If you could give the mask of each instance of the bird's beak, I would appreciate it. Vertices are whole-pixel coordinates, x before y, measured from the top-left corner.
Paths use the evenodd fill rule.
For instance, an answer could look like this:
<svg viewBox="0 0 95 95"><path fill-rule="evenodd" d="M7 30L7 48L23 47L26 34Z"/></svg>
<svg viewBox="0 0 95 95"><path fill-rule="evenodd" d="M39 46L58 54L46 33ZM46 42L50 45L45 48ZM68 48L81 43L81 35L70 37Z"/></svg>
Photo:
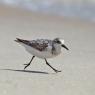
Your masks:
<svg viewBox="0 0 95 95"><path fill-rule="evenodd" d="M69 50L64 44L60 45L65 48L67 50Z"/></svg>

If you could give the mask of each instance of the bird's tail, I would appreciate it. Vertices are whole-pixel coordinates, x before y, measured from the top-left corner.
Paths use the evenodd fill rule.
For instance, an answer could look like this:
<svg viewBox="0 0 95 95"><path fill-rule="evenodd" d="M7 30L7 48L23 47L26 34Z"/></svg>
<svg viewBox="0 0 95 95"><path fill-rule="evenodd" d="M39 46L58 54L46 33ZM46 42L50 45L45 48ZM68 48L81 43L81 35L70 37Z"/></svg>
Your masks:
<svg viewBox="0 0 95 95"><path fill-rule="evenodd" d="M24 40L17 38L15 39L17 40L13 40L17 42L22 42Z"/></svg>
<svg viewBox="0 0 95 95"><path fill-rule="evenodd" d="M28 40L24 40L22 39L16 38L16 40L13 40L19 43L24 43L25 44L29 42Z"/></svg>

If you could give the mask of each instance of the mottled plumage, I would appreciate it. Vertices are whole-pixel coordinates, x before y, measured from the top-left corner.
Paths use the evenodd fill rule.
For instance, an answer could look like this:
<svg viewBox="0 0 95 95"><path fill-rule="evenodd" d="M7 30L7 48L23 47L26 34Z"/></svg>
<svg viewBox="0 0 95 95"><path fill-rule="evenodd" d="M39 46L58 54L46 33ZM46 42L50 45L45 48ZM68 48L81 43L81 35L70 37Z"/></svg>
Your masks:
<svg viewBox="0 0 95 95"><path fill-rule="evenodd" d="M52 40L44 39L30 40L32 41L26 40L25 40L17 38L18 39L14 41L21 42L27 45L40 51L44 51L48 46L52 46Z"/></svg>

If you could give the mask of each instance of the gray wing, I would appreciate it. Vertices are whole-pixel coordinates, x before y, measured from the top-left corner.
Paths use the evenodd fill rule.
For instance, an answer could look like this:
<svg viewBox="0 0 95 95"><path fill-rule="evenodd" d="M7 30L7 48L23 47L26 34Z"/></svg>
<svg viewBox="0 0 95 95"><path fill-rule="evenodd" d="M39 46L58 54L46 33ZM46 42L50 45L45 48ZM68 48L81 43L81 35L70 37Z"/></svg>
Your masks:
<svg viewBox="0 0 95 95"><path fill-rule="evenodd" d="M19 42L21 42L27 45L40 51L44 51L48 46L48 45L52 45L52 41L51 40L43 39L39 39L30 41L17 38L18 39L14 41Z"/></svg>
<svg viewBox="0 0 95 95"><path fill-rule="evenodd" d="M30 42L30 46L40 51L43 51L47 49L47 48L51 43L51 41L46 39L36 39L38 40L33 40Z"/></svg>

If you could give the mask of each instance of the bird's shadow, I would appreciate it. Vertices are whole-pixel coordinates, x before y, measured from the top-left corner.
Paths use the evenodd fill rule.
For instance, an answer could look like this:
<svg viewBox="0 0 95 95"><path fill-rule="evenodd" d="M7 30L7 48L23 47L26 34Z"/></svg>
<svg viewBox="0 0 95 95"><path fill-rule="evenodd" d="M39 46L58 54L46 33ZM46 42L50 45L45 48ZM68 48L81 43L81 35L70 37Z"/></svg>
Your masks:
<svg viewBox="0 0 95 95"><path fill-rule="evenodd" d="M36 71L25 70L21 70L11 69L0 69L3 70L10 71L23 72L28 73L32 73L45 74L50 74L48 72Z"/></svg>

